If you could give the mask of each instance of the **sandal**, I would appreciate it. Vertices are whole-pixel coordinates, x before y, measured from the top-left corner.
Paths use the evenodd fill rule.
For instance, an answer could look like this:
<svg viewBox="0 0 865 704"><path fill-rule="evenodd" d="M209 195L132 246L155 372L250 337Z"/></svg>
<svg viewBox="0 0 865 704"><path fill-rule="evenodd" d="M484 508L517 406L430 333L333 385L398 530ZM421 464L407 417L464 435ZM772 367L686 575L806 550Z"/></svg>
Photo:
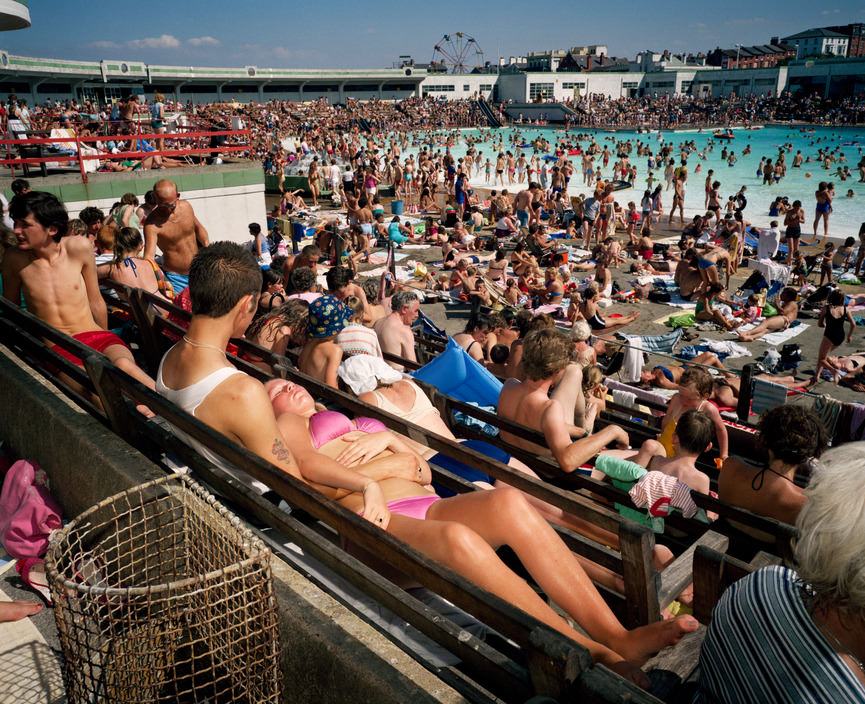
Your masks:
<svg viewBox="0 0 865 704"><path fill-rule="evenodd" d="M47 578L44 568L44 561L40 558L31 558L19 559L15 565L16 570L19 574L23 582L39 594L48 606L53 606L53 602L47 582Z"/></svg>

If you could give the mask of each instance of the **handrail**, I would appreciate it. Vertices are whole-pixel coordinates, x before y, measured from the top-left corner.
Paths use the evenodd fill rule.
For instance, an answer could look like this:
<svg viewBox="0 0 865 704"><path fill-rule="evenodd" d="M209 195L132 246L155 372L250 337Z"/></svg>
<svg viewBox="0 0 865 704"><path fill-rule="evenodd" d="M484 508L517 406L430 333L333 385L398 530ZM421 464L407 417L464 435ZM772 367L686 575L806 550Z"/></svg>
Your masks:
<svg viewBox="0 0 865 704"><path fill-rule="evenodd" d="M10 158L0 159L0 167L9 166L14 177L14 165L37 164L68 160L78 161L83 183L87 183L87 176L84 166L84 161L93 159L110 161L133 158L143 159L148 157L165 156L173 157L218 152L222 153L248 151L252 149L249 139L251 132L247 130L225 130L204 132L157 134L114 135L114 141L137 140L156 140L177 139L184 140L219 137L245 136L247 143L242 145L223 144L212 147L198 147L182 149L167 149L147 151L130 151L115 153L82 154L82 144L101 142L106 142L106 136L43 137L22 139L14 138L0 139L0 145L5 145ZM10 145L25 146L63 143L75 144L77 154L55 154L48 156L11 158Z"/></svg>

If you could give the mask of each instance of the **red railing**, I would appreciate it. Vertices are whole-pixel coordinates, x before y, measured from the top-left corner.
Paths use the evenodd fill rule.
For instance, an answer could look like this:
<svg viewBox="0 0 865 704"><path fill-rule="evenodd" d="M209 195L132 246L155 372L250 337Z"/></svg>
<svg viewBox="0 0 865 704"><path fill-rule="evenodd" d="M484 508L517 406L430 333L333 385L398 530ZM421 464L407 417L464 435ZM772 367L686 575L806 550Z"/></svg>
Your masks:
<svg viewBox="0 0 865 704"><path fill-rule="evenodd" d="M168 140L173 139L188 140L217 137L245 136L247 143L243 145L221 145L213 147L196 147L181 149L169 149L146 151L131 151L116 153L83 154L81 150L83 144L107 141L105 136L78 137L58 137L15 139L0 139L0 148L6 147L7 159L0 159L0 167L9 167L14 178L14 166L66 161L77 161L79 166L83 182L87 184L87 175L84 169L84 161L94 159L111 161L134 158L141 159L158 156L177 157L199 154L249 151L252 147L249 143L250 130L223 130L223 131L156 134L114 135L117 141L130 140ZM68 143L75 145L75 154L59 153L41 157L12 157L11 150L12 145L27 146L46 144L61 144Z"/></svg>

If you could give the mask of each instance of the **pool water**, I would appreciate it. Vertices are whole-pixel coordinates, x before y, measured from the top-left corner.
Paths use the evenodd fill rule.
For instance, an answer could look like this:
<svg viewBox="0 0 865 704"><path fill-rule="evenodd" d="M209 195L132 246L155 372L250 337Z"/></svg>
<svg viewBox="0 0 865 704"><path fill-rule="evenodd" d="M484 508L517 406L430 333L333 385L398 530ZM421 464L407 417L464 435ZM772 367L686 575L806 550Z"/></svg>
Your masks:
<svg viewBox="0 0 865 704"><path fill-rule="evenodd" d="M630 140L634 147L629 159L637 168L637 188L617 192L617 200L624 206L632 200L639 206L648 176L647 157L636 157L636 143L641 141L657 154L664 143L671 143L677 167L680 162L678 146L693 139L698 149L687 158L689 174L685 203L686 220L704 211L704 186L707 170L714 169L713 179L721 182L719 192L722 205L745 184L748 204L744 212L745 219L758 226L767 227L772 219L768 213L770 203L776 196L788 196L790 203L797 199L802 202L806 216L803 233L808 240L813 230L815 195L819 181L834 182L835 196L829 222L830 237L856 236L865 218L865 183L859 183L858 164L865 148L865 126L844 128L816 127L812 133L802 133L799 127L771 126L755 130L732 128L733 140L721 140L714 137L711 130L688 129L662 132L660 141L657 132L644 133L622 130L610 131L573 128L570 134L580 133L592 136L601 148L608 144L612 153L608 167L600 169L605 178L611 178L616 151L615 143ZM563 128L524 126L482 131L495 136L475 145L495 165L495 149L501 133L505 151L509 150L517 157L521 150L529 160L534 150L530 147L520 150L509 139L517 132L522 136L520 143L528 143L541 136L553 144L565 134ZM780 146L790 142L793 150L786 152L787 175L778 184L764 185L756 173L762 156L775 161ZM839 148L846 158L846 163L835 162L827 172L820 162L803 163L800 168L792 168L793 157L800 149L804 158L816 159L820 148L831 150ZM570 194L588 193L590 189L582 185L581 156L569 157L576 168L569 189ZM450 148L456 158L466 155L466 136L483 139L479 130L459 129L460 141ZM469 180L474 186L500 188L485 180L485 174L482 168L477 175L473 172ZM731 167L722 158L721 153L725 145L739 160ZM666 219L672 200L672 189L664 191L662 198ZM852 175L843 182L836 173L838 166L849 166ZM660 181L665 186L663 166L653 169L656 186ZM437 149L444 149L441 138L433 140ZM519 184L508 185L505 172L506 188L513 192ZM747 144L751 147L751 154L741 156ZM709 140L714 140L713 150L709 152ZM419 146L407 151L417 154ZM846 197L848 190L852 190L853 198ZM584 149L592 142L581 142ZM603 162L596 155L595 164ZM706 159L696 156L702 151Z"/></svg>

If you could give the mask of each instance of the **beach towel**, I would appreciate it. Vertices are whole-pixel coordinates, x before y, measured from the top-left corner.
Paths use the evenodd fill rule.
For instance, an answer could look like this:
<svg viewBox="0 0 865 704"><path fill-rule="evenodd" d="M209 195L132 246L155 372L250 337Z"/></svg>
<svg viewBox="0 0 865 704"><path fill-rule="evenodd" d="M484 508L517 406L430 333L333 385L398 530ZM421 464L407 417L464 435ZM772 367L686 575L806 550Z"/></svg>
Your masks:
<svg viewBox="0 0 865 704"><path fill-rule="evenodd" d="M777 347L802 333L810 325L797 321L798 324L791 325L788 329L766 334L756 341L761 342ZM755 327L757 323L753 323L742 326L736 331L730 331L734 335L739 331L745 332Z"/></svg>
<svg viewBox="0 0 865 704"><path fill-rule="evenodd" d="M701 343L706 345L709 351L713 352L720 357L728 357L732 359L740 357L752 356L751 351L738 343L730 341L724 341L707 338L702 338Z"/></svg>
<svg viewBox="0 0 865 704"><path fill-rule="evenodd" d="M612 392L613 398L613 402L626 408L632 409L635 407L636 395L632 392L619 389L614 389Z"/></svg>
<svg viewBox="0 0 865 704"><path fill-rule="evenodd" d="M752 404L751 409L753 413L759 415L766 411L786 403L787 391L787 387L762 379L756 378L753 382Z"/></svg>
<svg viewBox="0 0 865 704"><path fill-rule="evenodd" d="M677 329L661 335L652 335L634 336L618 333L618 336L628 341L628 343L644 351L652 353L660 352L662 353L671 354L683 335L683 330Z"/></svg>

